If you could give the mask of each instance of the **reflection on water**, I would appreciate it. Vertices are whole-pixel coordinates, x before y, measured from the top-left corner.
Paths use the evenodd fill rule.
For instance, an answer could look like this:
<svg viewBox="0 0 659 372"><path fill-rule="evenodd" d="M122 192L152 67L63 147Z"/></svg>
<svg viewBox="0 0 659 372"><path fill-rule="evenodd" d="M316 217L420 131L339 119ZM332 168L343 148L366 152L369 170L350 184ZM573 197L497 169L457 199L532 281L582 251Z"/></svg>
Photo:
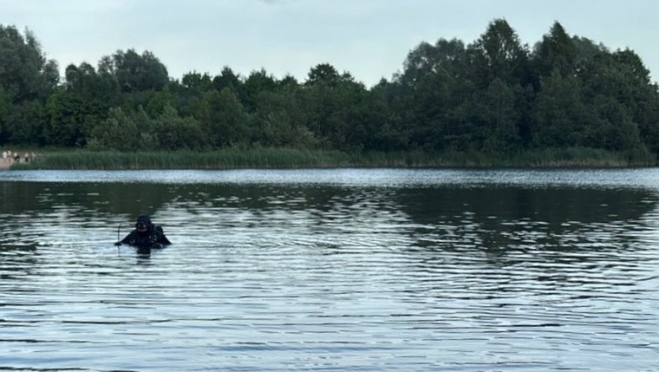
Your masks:
<svg viewBox="0 0 659 372"><path fill-rule="evenodd" d="M219 370L496 371L582 370L587 371L654 370L659 363L658 257L659 231L659 181L655 170L603 171L489 171L311 170L307 171L143 172L0 172L0 317L0 370L201 371ZM130 248L111 245L128 231L135 216L149 211L175 244L142 256Z"/></svg>

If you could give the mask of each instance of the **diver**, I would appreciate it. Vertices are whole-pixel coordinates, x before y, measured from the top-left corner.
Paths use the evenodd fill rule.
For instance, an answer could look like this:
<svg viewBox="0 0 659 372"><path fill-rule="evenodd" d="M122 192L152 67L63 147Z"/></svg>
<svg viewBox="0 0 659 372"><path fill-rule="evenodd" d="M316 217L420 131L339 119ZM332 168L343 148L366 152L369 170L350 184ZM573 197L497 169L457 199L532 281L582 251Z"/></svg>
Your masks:
<svg viewBox="0 0 659 372"><path fill-rule="evenodd" d="M135 229L131 231L128 235L121 240L115 243L116 247L125 244L139 248L164 248L162 247L172 244L165 235L162 227L152 223L149 215L143 214L138 217L135 225Z"/></svg>

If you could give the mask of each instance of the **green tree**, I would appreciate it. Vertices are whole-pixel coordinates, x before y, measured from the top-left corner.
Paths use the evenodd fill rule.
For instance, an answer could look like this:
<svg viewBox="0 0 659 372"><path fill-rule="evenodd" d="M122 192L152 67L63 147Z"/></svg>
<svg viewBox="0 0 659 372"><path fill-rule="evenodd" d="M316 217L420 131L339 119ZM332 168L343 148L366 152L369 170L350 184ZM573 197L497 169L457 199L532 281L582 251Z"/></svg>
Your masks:
<svg viewBox="0 0 659 372"><path fill-rule="evenodd" d="M119 50L109 58L104 57L101 61L101 69L105 72L113 74L116 78L120 88L126 92L154 90L161 90L168 84L169 78L167 69L153 53L145 50L141 55L129 48L126 52Z"/></svg>
<svg viewBox="0 0 659 372"><path fill-rule="evenodd" d="M270 147L282 147L307 149L316 147L318 143L315 137L306 126L307 116L301 98L300 89L294 85L281 86L277 91L266 91L259 94L256 101L256 113L252 135L252 142L261 146Z"/></svg>
<svg viewBox="0 0 659 372"><path fill-rule="evenodd" d="M44 126L43 132L45 144L66 147L73 147L84 146L86 143L85 128L93 126L93 122L88 120L87 110L85 107L85 103L80 96L71 93L63 89L59 89L49 98L46 108L49 120Z"/></svg>
<svg viewBox="0 0 659 372"><path fill-rule="evenodd" d="M215 90L215 88L210 75L193 72L185 74L182 78L180 82L173 82L169 84L165 90L171 93L172 100L169 100L170 105L176 109L179 114L184 117L191 116L197 116L200 109L203 104L202 101L204 96L207 92ZM154 95L156 100L161 100L170 95L168 94L164 95L157 91ZM162 113L163 106L159 108L160 112L158 114Z"/></svg>
<svg viewBox="0 0 659 372"><path fill-rule="evenodd" d="M16 104L37 99L43 103L54 90L59 79L57 63L53 60L47 60L45 55L42 51L39 43L31 31L25 29L25 37L13 26L4 27L0 24L0 85L6 94L11 98L11 102Z"/></svg>
<svg viewBox="0 0 659 372"><path fill-rule="evenodd" d="M218 148L241 144L246 145L249 141L249 116L234 91L227 87L218 92L214 90L207 92L204 98L196 117L200 124L209 141L211 146Z"/></svg>
<svg viewBox="0 0 659 372"><path fill-rule="evenodd" d="M497 78L490 85L484 95L485 112L486 114L484 121L486 123L485 132L485 139L483 145L483 151L491 153L510 153L519 149L521 142L518 129L519 113L516 107L516 92L501 80Z"/></svg>
<svg viewBox="0 0 659 372"><path fill-rule="evenodd" d="M488 27L484 34L467 48L467 56L477 87L481 89L487 89L494 79L498 78L510 86L518 85L525 86L528 82L528 73L529 67L528 48L521 44L516 33L504 19L495 19Z"/></svg>
<svg viewBox="0 0 659 372"><path fill-rule="evenodd" d="M464 44L456 39L451 40L439 39L435 45L422 43L408 54L403 73L395 77L394 85L397 92L394 106L403 121L407 122L406 127L411 146L439 151L447 149L464 148L464 137L468 124L457 115L465 103L469 101L474 89L467 66L466 51Z"/></svg>
<svg viewBox="0 0 659 372"><path fill-rule="evenodd" d="M639 134L646 147L656 154L659 153L659 89L656 83L651 82L649 69L647 69L638 55L629 49L618 51L611 55L616 66L629 86L627 92L628 96L618 96L618 101L624 104L630 115L633 122L637 124L639 130Z"/></svg>
<svg viewBox="0 0 659 372"><path fill-rule="evenodd" d="M9 127L11 120L10 116L12 109L11 96L5 92L2 86L0 86L0 144L6 143L11 135L11 131Z"/></svg>
<svg viewBox="0 0 659 372"><path fill-rule="evenodd" d="M197 72L191 72L184 75L181 80L181 84L185 87L189 89L195 89L201 92L205 92L210 90L214 88L213 86L211 77L206 73L202 74Z"/></svg>
<svg viewBox="0 0 659 372"><path fill-rule="evenodd" d="M90 64L84 62L77 66L72 64L67 67L65 73L65 81L64 85L68 92L74 93L85 100L94 100L100 106L106 110L113 106L118 105L121 100L118 83L114 76L106 72L99 71L98 73Z"/></svg>
<svg viewBox="0 0 659 372"><path fill-rule="evenodd" d="M364 135L361 141L365 150L386 151L397 151L406 148L408 139L402 136L397 127L396 115L392 107L388 98L388 94L391 90L391 85L383 78L380 82L370 89L365 98L366 114L364 118Z"/></svg>
<svg viewBox="0 0 659 372"><path fill-rule="evenodd" d="M128 115L120 108L113 108L109 110L108 117L93 129L88 146L93 149L126 151L126 152L142 150L154 149L153 141L148 139L147 131L145 130L149 125L150 120L143 110L138 111L136 114ZM142 116L141 120L137 117Z"/></svg>
<svg viewBox="0 0 659 372"><path fill-rule="evenodd" d="M320 146L324 148L331 148L343 150L353 150L362 147L360 139L364 136L365 129L362 121L366 91L365 87L354 79L348 72L341 75L335 75L335 69L329 65L319 65L311 70L304 91L304 106L307 110L308 123L307 127L320 141Z"/></svg>
<svg viewBox="0 0 659 372"><path fill-rule="evenodd" d="M641 148L640 134L637 124L632 121L631 117L625 107L611 96L599 95L592 100L591 108L594 112L593 123L586 129L589 130L587 141L587 146L604 149L610 151L627 151Z"/></svg>
<svg viewBox="0 0 659 372"><path fill-rule="evenodd" d="M166 106L162 115L152 120L152 130L158 144L160 150L202 149L207 145L207 140L199 122L192 117L180 117L174 108L170 106Z"/></svg>
<svg viewBox="0 0 659 372"><path fill-rule="evenodd" d="M651 105L656 104L656 94L653 94L649 84L649 72L645 70L640 61L634 54L625 51L613 53L602 50L586 63L581 76L584 83L584 96L587 104L591 109L591 116L593 120L588 121L589 126L587 130L589 134L588 145L613 151L633 150L641 148L641 134L650 133L650 129L657 117L652 117L652 108L649 117L645 115L647 106L641 101L648 99Z"/></svg>
<svg viewBox="0 0 659 372"><path fill-rule="evenodd" d="M556 68L551 76L543 82L542 89L538 94L533 106L534 122L532 129L534 147L543 148L559 148L587 146L585 142L586 109L582 95L583 91L580 80L574 76L565 76L561 74L560 69Z"/></svg>
<svg viewBox="0 0 659 372"><path fill-rule="evenodd" d="M535 45L534 61L541 76L548 77L556 70L561 76L566 77L571 74L575 73L575 65L578 50L573 39L567 33L559 22L555 22L551 28L548 34L543 35L542 41Z"/></svg>
<svg viewBox="0 0 659 372"><path fill-rule="evenodd" d="M13 105L11 111L7 125L7 130L10 135L7 141L14 144L35 145L43 145L43 140L42 131L44 123L46 119L45 110L43 104L37 100L25 101L20 104Z"/></svg>
<svg viewBox="0 0 659 372"><path fill-rule="evenodd" d="M225 88L236 88L242 84L241 80L239 75L235 74L231 68L227 66L224 66L220 74L213 78L212 82L216 90L220 91Z"/></svg>
<svg viewBox="0 0 659 372"><path fill-rule="evenodd" d="M165 107L170 106L173 108L176 108L178 101L179 96L169 88L172 86L170 84L161 91L153 92L149 99L145 108L146 113L151 117L156 117L164 113Z"/></svg>
<svg viewBox="0 0 659 372"><path fill-rule="evenodd" d="M42 131L45 143L60 146L85 146L94 127L107 118L109 108L120 102L120 96L116 79L107 72L97 73L89 63L82 63L78 66L68 65L65 74L65 83L55 94L51 95L47 105L48 118Z"/></svg>
<svg viewBox="0 0 659 372"><path fill-rule="evenodd" d="M220 92L225 88L229 89L242 101L244 101L245 94L244 89L242 78L240 75L234 73L230 67L226 66L222 69L221 73L213 78L212 83L216 90Z"/></svg>
<svg viewBox="0 0 659 372"><path fill-rule="evenodd" d="M243 104L248 111L249 112L253 112L256 108L256 103L259 94L270 92L273 92L277 87L277 83L274 77L266 72L263 68L259 71L252 71L243 84L243 92L245 93L243 99Z"/></svg>
<svg viewBox="0 0 659 372"><path fill-rule="evenodd" d="M319 64L312 68L308 74L308 78L305 84L308 85L313 85L321 82L329 86L335 86L340 83L341 77L335 67L327 63L322 63L324 64Z"/></svg>

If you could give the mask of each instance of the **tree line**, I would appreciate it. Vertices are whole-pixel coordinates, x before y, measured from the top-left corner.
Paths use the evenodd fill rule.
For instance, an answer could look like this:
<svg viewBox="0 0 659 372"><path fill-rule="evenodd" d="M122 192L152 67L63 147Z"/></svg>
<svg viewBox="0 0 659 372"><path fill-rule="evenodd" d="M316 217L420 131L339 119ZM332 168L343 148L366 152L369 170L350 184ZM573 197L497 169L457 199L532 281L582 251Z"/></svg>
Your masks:
<svg viewBox="0 0 659 372"><path fill-rule="evenodd" d="M422 42L408 53L401 71L369 88L347 72L339 72L333 65L324 63L311 67L305 82L289 76L278 79L263 69L242 77L227 66L216 76L193 71L176 80L169 77L166 66L150 51L120 50L101 59L96 67L86 63L68 65L62 78L56 61L47 59L34 35L27 29L23 34L12 26L0 26L0 144L47 146L127 151L205 150L255 147L360 151L474 151L487 154L509 154L538 149L590 148L625 153L633 157L655 157L659 152L659 89L639 56L629 49L613 51L584 37L569 35L557 21L533 48L523 44L505 19L494 19L478 39L469 44L441 38L434 44Z"/></svg>

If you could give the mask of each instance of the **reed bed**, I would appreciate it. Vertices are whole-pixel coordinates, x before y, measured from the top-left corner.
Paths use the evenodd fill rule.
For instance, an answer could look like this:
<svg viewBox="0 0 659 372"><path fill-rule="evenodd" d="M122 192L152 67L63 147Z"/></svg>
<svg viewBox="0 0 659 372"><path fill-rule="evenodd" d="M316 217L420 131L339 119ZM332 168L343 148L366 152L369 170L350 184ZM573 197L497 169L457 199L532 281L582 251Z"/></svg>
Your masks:
<svg viewBox="0 0 659 372"><path fill-rule="evenodd" d="M353 156L353 165L362 165L394 167L467 168L589 168L648 167L656 165L656 159L651 153L615 153L597 149L581 148L568 148L566 149L551 149L533 150L511 154L487 154L475 151L432 153L420 151L406 152L366 153Z"/></svg>
<svg viewBox="0 0 659 372"><path fill-rule="evenodd" d="M32 162L16 164L11 169L85 169L106 170L135 169L225 169L248 168L291 168L345 166L349 165L349 158L345 153L330 151L310 151L282 149L260 149L258 150L228 150L201 152L191 151L161 152L130 152L60 151L43 154Z"/></svg>
<svg viewBox="0 0 659 372"><path fill-rule="evenodd" d="M93 169L97 170L150 169L231 169L250 168L265 169L352 167L445 168L503 168L507 167L530 168L555 168L624 167L656 166L656 159L648 154L630 154L606 152L602 150L572 148L574 149L546 149L508 155L494 155L477 152L451 152L437 153L421 151L397 152L370 152L349 154L338 151L331 151L284 149L255 149L247 150L231 149L215 151L135 152L105 152L78 150L44 152L33 161L13 165L11 169Z"/></svg>

